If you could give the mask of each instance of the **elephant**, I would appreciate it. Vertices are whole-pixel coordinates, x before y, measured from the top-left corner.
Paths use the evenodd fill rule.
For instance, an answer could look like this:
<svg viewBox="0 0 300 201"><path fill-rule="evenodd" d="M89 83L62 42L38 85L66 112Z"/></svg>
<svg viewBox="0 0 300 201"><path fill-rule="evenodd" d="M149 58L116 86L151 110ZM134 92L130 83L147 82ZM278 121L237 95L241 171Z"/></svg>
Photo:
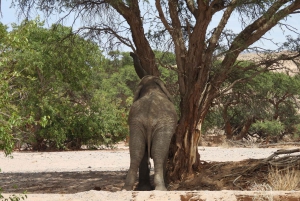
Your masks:
<svg viewBox="0 0 300 201"><path fill-rule="evenodd" d="M155 190L167 190L165 183L166 165L171 138L175 132L178 117L171 96L162 81L157 76L146 75L146 71L143 70L137 57L134 53L130 53L134 60L135 69L141 80L134 94L133 104L130 109L128 120L130 135L129 140L130 162L130 166L126 178L125 184L123 188L125 190L132 190L137 176L137 172L139 169L139 181L138 190L151 190L149 161L152 157L154 164L154 182Z"/></svg>

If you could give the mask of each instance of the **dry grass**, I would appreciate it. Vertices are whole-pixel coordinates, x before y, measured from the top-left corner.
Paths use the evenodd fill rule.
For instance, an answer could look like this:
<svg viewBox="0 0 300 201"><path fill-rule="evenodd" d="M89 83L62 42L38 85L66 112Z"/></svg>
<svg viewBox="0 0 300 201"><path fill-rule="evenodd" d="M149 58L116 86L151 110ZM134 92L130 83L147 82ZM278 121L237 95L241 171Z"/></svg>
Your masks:
<svg viewBox="0 0 300 201"><path fill-rule="evenodd" d="M250 192L251 191L256 191L253 196L252 199L254 201L273 201L273 195L272 191L287 191L298 190L297 188L300 182L300 171L293 168L280 169L275 167L271 167L270 169L269 167L269 172L267 177L269 184L265 183L260 184L255 182L249 187Z"/></svg>
<svg viewBox="0 0 300 201"><path fill-rule="evenodd" d="M253 191L257 191L252 198L253 201L273 201L273 195L271 194L272 188L269 184L263 183L264 184L259 184L255 182L249 187L249 190Z"/></svg>
<svg viewBox="0 0 300 201"><path fill-rule="evenodd" d="M272 187L268 184L264 183L263 184L259 184L255 182L249 187L250 192L251 191L272 191Z"/></svg>
<svg viewBox="0 0 300 201"><path fill-rule="evenodd" d="M219 147L226 148L233 148L234 146L234 144L227 140L224 140L219 146Z"/></svg>
<svg viewBox="0 0 300 201"><path fill-rule="evenodd" d="M286 191L297 190L297 187L300 181L300 174L299 170L295 170L294 168L279 169L275 167L276 168L272 167L269 169L268 178L269 183L273 190L279 191L280 190Z"/></svg>

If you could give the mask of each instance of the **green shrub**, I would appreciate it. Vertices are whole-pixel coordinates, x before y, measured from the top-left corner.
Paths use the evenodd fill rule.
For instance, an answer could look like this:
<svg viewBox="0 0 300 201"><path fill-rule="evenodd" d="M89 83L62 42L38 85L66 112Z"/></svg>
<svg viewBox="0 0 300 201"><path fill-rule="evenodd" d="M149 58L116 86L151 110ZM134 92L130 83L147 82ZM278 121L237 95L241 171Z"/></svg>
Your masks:
<svg viewBox="0 0 300 201"><path fill-rule="evenodd" d="M266 120L262 121L259 121L255 123L253 123L251 127L254 131L259 133L262 132L269 136L276 136L282 133L284 130L285 129L283 124L281 122L274 120L268 121L270 120Z"/></svg>

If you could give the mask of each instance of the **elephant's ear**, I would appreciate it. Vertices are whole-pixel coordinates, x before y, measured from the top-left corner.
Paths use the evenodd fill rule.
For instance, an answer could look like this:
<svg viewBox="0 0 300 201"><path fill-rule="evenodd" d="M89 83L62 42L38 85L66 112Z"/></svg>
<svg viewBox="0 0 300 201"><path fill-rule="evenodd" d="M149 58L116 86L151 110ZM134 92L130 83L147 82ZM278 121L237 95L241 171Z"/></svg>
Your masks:
<svg viewBox="0 0 300 201"><path fill-rule="evenodd" d="M140 84L140 86L139 84L134 94L134 97L133 102L137 101L139 98L140 92L143 87L144 86Z"/></svg>
<svg viewBox="0 0 300 201"><path fill-rule="evenodd" d="M155 78L155 83L159 85L161 89L165 94L172 103L173 101L173 99L171 95L168 91L164 84L159 78Z"/></svg>
<svg viewBox="0 0 300 201"><path fill-rule="evenodd" d="M130 55L133 59L134 63L134 67L136 72L140 79L141 79L145 76L148 75L146 71L143 68L138 57L135 53L131 52L130 51Z"/></svg>

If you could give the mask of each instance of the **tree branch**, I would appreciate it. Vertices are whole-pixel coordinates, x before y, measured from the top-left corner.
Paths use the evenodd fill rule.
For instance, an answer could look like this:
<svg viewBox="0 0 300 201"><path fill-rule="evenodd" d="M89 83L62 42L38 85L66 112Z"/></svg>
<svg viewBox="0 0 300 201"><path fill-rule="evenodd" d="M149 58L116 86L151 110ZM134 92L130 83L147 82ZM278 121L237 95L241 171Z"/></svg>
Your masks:
<svg viewBox="0 0 300 201"><path fill-rule="evenodd" d="M102 32L108 33L114 36L116 37L114 38L117 38L120 42L129 47L133 50L135 50L135 49L132 43L129 39L124 37L120 35L114 30L111 27L107 26L103 28L102 28L96 26L92 27L82 27L76 31L79 32L82 30L88 30L92 32L98 32L99 35Z"/></svg>
<svg viewBox="0 0 300 201"><path fill-rule="evenodd" d="M260 70L258 70L249 77L245 78L238 79L232 82L231 84L221 91L220 91L219 95L221 95L227 92L233 88L236 84L246 82L252 79L258 75L264 72L266 72L272 70L282 69L283 68L279 62L282 61L291 60L300 56L300 53L296 53L298 54L289 55L283 54L278 55L276 58L270 58L270 56L265 56L267 57L263 59L258 62L252 64L243 69L244 72L251 70L254 70L259 68L260 67L264 67ZM274 64L276 64L280 67L277 68L274 68ZM238 62L235 66L237 67L239 64Z"/></svg>
<svg viewBox="0 0 300 201"><path fill-rule="evenodd" d="M182 98L185 93L186 82L185 81L185 73L186 73L184 68L185 64L186 49L183 37L183 34L181 30L181 25L178 13L178 1L174 0L169 0L169 7L170 17L172 21L172 25L173 29L171 33L170 33L174 43L175 49L176 61L178 69L180 73L178 74L179 84L179 88Z"/></svg>
<svg viewBox="0 0 300 201"><path fill-rule="evenodd" d="M292 3L284 8L279 10L285 3L290 2L287 0L278 0L259 18L247 27L236 37L228 51L222 63L222 68L216 76L214 80L214 86L219 87L221 83L225 80L227 76L231 71L233 65L237 58L240 53L252 44L258 40L263 35L278 23L278 21L282 19L295 10L300 9L300 0L296 0Z"/></svg>
<svg viewBox="0 0 300 201"><path fill-rule="evenodd" d="M172 34L172 27L170 27L168 23L162 10L161 3L161 1L160 0L156 0L155 3L157 9L159 14L159 16L163 24L168 31L171 36Z"/></svg>
<svg viewBox="0 0 300 201"><path fill-rule="evenodd" d="M226 7L225 4L225 0L213 0L210 5L210 6L213 11L213 13L215 13L225 8ZM236 2L237 1L233 0L230 4L233 6Z"/></svg>
<svg viewBox="0 0 300 201"><path fill-rule="evenodd" d="M229 6L225 11L219 23L214 32L209 40L209 44L207 49L207 53L208 55L212 55L212 53L215 49L217 43L223 30L227 23L235 7L236 6ZM237 0L233 0L232 3L233 4L235 4Z"/></svg>
<svg viewBox="0 0 300 201"><path fill-rule="evenodd" d="M196 8L193 0L185 0L188 8L191 13L192 13L195 18L197 18L198 14L198 9Z"/></svg>

